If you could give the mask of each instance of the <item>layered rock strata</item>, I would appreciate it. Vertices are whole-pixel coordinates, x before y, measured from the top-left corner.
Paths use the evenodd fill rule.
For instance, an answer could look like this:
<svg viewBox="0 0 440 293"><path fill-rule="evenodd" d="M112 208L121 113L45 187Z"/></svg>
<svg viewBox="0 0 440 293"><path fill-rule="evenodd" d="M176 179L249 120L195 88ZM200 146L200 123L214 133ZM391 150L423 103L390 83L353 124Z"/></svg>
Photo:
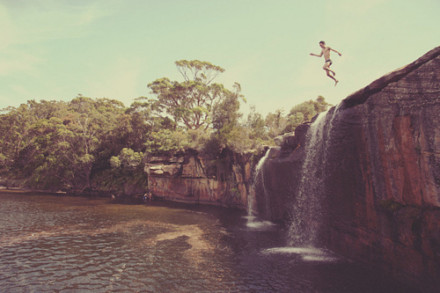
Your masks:
<svg viewBox="0 0 440 293"><path fill-rule="evenodd" d="M243 209L247 208L248 193L251 175L251 155L241 155L225 150L219 158L213 159L206 156L195 151L189 151L183 154L168 156L152 156L147 158L147 163L145 166L145 171L148 175L148 188L153 196L167 200L190 203L199 203L232 207L237 207Z"/></svg>
<svg viewBox="0 0 440 293"><path fill-rule="evenodd" d="M383 77L345 99L341 105L332 130L326 170L326 202L330 226L326 236L326 242L334 249L350 256L367 260L381 265L398 274L402 273L430 283L437 282L440 275L440 46L407 66Z"/></svg>

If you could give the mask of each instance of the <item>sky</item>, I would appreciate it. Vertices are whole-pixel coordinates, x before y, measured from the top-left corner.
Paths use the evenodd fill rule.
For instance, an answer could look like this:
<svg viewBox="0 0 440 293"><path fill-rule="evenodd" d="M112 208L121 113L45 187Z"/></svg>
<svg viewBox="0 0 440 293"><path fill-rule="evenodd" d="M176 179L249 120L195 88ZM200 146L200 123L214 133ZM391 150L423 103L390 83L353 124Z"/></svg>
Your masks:
<svg viewBox="0 0 440 293"><path fill-rule="evenodd" d="M128 107L139 96L153 97L147 85L158 78L167 77L173 80L182 81L174 62L181 59L207 61L226 69L216 80L231 89L234 82L240 83L247 102L240 107L244 115L252 105L262 115L279 110L288 113L292 107L302 102L322 96L334 106L347 96L382 76L410 63L440 44L440 0L358 0L312 0L306 1L284 0L27 0L0 0L0 109L10 106L16 107L29 100L60 100L69 101L79 95L95 98L108 98L120 100ZM321 53L318 43L322 40L341 53L341 57L332 53L333 67L340 82L336 87L322 69L324 59L313 57L310 53Z"/></svg>

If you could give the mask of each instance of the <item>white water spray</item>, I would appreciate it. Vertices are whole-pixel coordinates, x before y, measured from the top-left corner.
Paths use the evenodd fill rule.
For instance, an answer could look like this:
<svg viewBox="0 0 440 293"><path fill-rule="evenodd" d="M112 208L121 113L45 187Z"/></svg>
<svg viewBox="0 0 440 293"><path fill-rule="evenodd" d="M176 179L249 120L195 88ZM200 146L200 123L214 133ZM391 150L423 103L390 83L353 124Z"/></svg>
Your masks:
<svg viewBox="0 0 440 293"><path fill-rule="evenodd" d="M324 186L325 169L326 151L328 135L335 116L328 117L328 112L322 112L311 125L307 133L305 147L306 154L302 169L300 182L294 203L292 208L291 219L288 238L289 245L295 246L299 245L313 247L317 246L317 240L322 222L322 206ZM326 121L330 122L326 128Z"/></svg>
<svg viewBox="0 0 440 293"><path fill-rule="evenodd" d="M268 157L271 149L268 149L263 157L259 161L256 166L252 185L250 188L250 192L248 198L248 208L247 223L247 227L254 229L265 229L274 226L273 222L268 221L264 221L258 220L258 212L256 208L256 186L259 182L261 184L262 188L263 195L265 199L265 203L267 210L269 207L269 202L267 198L268 194L266 190L265 184L264 173L264 164Z"/></svg>
<svg viewBox="0 0 440 293"><path fill-rule="evenodd" d="M262 254L283 254L300 256L303 261L331 262L338 261L338 258L329 251L320 247L318 242L323 220L323 204L325 192L325 178L327 154L327 148L332 137L332 129L337 119L336 115L339 111L339 105L332 110L320 113L312 124L307 132L304 147L305 156L303 164L301 168L301 176L291 212L291 221L288 231L288 242L286 247L276 247L263 250ZM258 183L260 187L260 191L266 193L265 198L265 206L271 203L266 199L267 195L264 179L264 164L269 154L269 150L265 156L261 159L257 166L254 179L254 186ZM255 202L255 193L249 202L248 211L249 215L248 228L256 224L254 212Z"/></svg>

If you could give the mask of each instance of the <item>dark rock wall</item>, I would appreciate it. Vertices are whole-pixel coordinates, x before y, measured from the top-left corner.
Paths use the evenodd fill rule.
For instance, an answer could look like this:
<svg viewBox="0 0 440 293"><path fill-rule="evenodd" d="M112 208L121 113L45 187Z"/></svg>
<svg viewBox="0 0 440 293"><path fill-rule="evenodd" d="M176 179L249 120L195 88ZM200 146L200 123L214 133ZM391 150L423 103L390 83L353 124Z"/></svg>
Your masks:
<svg viewBox="0 0 440 293"><path fill-rule="evenodd" d="M344 100L339 114L336 118L329 149L329 160L326 167L326 195L329 226L327 242L333 248L350 256L369 260L382 265L393 271L429 281L440 275L440 165L440 47L415 62L418 66L410 65L387 76L386 83L374 82L381 90L362 98L362 103L352 102L362 96L357 93Z"/></svg>
<svg viewBox="0 0 440 293"><path fill-rule="evenodd" d="M323 227L320 236L321 243L343 255L373 263L394 273L431 283L439 282L440 270L440 46L412 63L379 79L345 99L338 107L330 110L326 116L325 134L326 153L320 155L324 177ZM302 139L286 139L277 157L269 158L265 165L265 186L270 198L270 212L265 213L268 219L289 221L288 205L298 193L298 179L304 157L304 135Z"/></svg>

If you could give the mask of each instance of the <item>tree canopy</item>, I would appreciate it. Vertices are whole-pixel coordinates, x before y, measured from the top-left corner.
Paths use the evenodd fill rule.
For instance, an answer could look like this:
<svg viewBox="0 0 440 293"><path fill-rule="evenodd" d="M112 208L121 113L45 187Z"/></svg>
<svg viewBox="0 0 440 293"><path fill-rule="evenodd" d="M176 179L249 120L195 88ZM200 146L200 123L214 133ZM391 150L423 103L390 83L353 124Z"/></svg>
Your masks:
<svg viewBox="0 0 440 293"><path fill-rule="evenodd" d="M184 80L180 82L178 81L172 81L166 77L157 79L148 85L152 92L157 97L156 104L157 107L172 117L176 124L182 124L188 129L207 129L212 126L213 112L214 108L219 109L219 104L225 104L225 100L237 99L241 97L236 91L241 87L237 84L235 88L236 92L231 92L221 84L213 83L214 79L225 70L208 62L195 60L190 61L184 60L176 61L177 68Z"/></svg>

